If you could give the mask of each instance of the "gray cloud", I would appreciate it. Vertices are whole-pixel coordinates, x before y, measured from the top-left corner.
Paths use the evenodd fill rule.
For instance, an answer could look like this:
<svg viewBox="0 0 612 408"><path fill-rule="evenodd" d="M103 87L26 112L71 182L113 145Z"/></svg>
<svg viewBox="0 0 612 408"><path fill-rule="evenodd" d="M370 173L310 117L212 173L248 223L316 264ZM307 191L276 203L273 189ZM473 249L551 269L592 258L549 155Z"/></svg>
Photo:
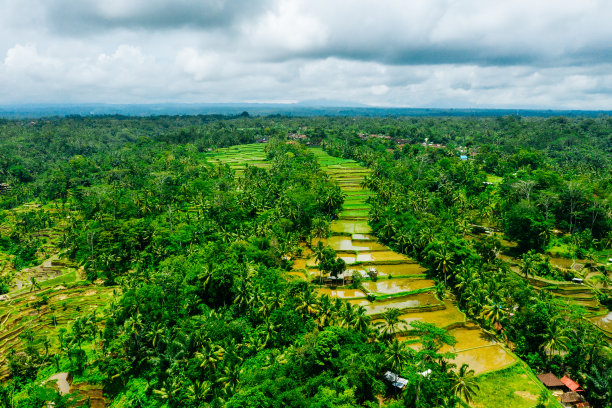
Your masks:
<svg viewBox="0 0 612 408"><path fill-rule="evenodd" d="M205 29L216 28L227 28L244 17L249 16L253 17L266 8L268 1L236 0L108 0L103 1L89 0L50 0L45 3L47 24L55 31L68 34L85 33L97 33L112 29L139 29L144 30L177 29L188 27Z"/></svg>
<svg viewBox="0 0 612 408"><path fill-rule="evenodd" d="M565 0L409 0L269 0L259 1L237 0L79 0L0 0L0 103L31 102L196 102L291 101L328 98L380 105L416 106L612 108L612 99L612 4L604 0L573 1Z"/></svg>

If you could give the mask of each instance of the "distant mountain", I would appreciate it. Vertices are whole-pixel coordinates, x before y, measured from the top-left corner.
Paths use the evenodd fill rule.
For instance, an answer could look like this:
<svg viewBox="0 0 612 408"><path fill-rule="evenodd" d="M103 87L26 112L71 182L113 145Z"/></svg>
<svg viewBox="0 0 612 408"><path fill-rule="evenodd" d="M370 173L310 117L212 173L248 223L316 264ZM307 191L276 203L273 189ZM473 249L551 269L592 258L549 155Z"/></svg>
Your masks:
<svg viewBox="0 0 612 408"><path fill-rule="evenodd" d="M612 115L612 111L543 110L519 109L457 109L374 107L351 102L320 99L322 100L307 100L296 103L209 103L187 104L172 103L164 104L29 104L0 106L0 118L22 119L27 118L54 117L63 117L72 115L89 116L115 115L136 116L173 115L206 115L210 114L237 115L245 111L252 115L261 116L277 114L291 116L403 116L421 117L426 116L468 117L499 116L516 115L528 117L575 116L595 117L601 115Z"/></svg>
<svg viewBox="0 0 612 408"><path fill-rule="evenodd" d="M370 105L362 104L354 102L342 101L338 100L320 99L313 99L311 100L305 100L298 102L292 105L307 107L332 107L337 108L344 107L342 108L351 107L355 107L366 108L371 107Z"/></svg>

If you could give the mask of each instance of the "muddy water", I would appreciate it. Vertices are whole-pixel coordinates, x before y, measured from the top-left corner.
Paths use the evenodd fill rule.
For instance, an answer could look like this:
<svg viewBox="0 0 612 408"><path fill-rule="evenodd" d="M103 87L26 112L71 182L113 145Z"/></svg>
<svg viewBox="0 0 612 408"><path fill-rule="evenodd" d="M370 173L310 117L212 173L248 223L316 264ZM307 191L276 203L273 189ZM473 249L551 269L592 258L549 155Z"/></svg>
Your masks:
<svg viewBox="0 0 612 408"><path fill-rule="evenodd" d="M372 303L365 299L351 299L347 301L354 306L363 306L365 307L371 305L371 304Z"/></svg>
<svg viewBox="0 0 612 408"><path fill-rule="evenodd" d="M379 279L382 277L394 276L398 276L419 275L425 274L426 271L427 270L420 265L415 263L403 263L399 264L384 265L376 264L371 264L366 267L370 268L371 267L376 269L378 272Z"/></svg>
<svg viewBox="0 0 612 408"><path fill-rule="evenodd" d="M446 309L433 311L428 311L408 313L401 315L399 318L408 324L413 321L420 321L433 324L439 327L447 327L451 325L457 325L465 323L465 316L455 307L447 302L444 302L446 306Z"/></svg>
<svg viewBox="0 0 612 408"><path fill-rule="evenodd" d="M497 370L515 363L515 359L499 345L490 346L467 350L458 352L453 362L459 367L464 363L468 364L470 368L474 370L475 374L479 374L490 371Z"/></svg>
<svg viewBox="0 0 612 408"><path fill-rule="evenodd" d="M388 262L407 261L411 259L402 254L397 253L392 251L379 251L381 252L361 253L357 254L357 262Z"/></svg>
<svg viewBox="0 0 612 408"><path fill-rule="evenodd" d="M355 241L375 241L375 237L373 235L361 234L353 234L352 236L352 240Z"/></svg>
<svg viewBox="0 0 612 408"><path fill-rule="evenodd" d="M424 279L411 279L401 278L399 279L393 279L377 280L376 282L368 281L361 283L366 290L373 292L385 294L391 294L416 290L420 289L431 288L435 286L435 281Z"/></svg>
<svg viewBox="0 0 612 408"><path fill-rule="evenodd" d="M550 263L556 266L569 269L571 268L573 264L576 266L582 266L588 261L582 260L576 260L575 262L571 259L564 258L558 257L549 257Z"/></svg>
<svg viewBox="0 0 612 408"><path fill-rule="evenodd" d="M379 251L388 250L385 246L377 242L354 242L351 238L347 237L339 236L330 237L327 243L336 251Z"/></svg>
<svg viewBox="0 0 612 408"><path fill-rule="evenodd" d="M490 339L479 329L470 329L461 327L448 331L454 336L457 342L454 346L443 346L440 352L452 352L486 346L494 345L496 342Z"/></svg>
<svg viewBox="0 0 612 408"><path fill-rule="evenodd" d="M393 308L401 309L406 308L410 308L430 306L440 305L442 303L431 293L427 292L414 295L405 296L383 300L374 302L367 306L366 305L367 314L375 314L382 313L388 309Z"/></svg>
<svg viewBox="0 0 612 408"><path fill-rule="evenodd" d="M608 332L612 333L612 312L609 312L607 315L599 316L590 319L595 323L593 324L595 324L604 330L608 331Z"/></svg>
<svg viewBox="0 0 612 408"><path fill-rule="evenodd" d="M323 295L325 294L332 297L347 298L355 298L364 297L367 295L363 291L356 289L334 289L324 287L316 289L317 293Z"/></svg>
<svg viewBox="0 0 612 408"><path fill-rule="evenodd" d="M338 257L339 258L343 260L344 260L345 263L349 265L354 264L356 261L356 256L352 255L343 254L339 254Z"/></svg>

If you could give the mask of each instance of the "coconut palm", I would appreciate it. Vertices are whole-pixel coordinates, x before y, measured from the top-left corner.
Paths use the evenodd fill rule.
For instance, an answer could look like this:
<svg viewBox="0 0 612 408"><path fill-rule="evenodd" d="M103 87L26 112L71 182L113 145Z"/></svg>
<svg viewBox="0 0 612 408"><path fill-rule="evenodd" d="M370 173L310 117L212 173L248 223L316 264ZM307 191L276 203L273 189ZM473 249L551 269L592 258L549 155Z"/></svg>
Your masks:
<svg viewBox="0 0 612 408"><path fill-rule="evenodd" d="M568 345L567 345L570 341L569 337L565 335L562 326L554 321L552 321L546 331L545 336L545 341L542 343L541 348L543 350L547 353L551 355L560 354L568 349Z"/></svg>
<svg viewBox="0 0 612 408"><path fill-rule="evenodd" d="M492 323L493 327L501 323L500 322L507 314L507 312L501 303L494 303L483 306L480 316L486 320Z"/></svg>
<svg viewBox="0 0 612 408"><path fill-rule="evenodd" d="M196 402L198 406L207 400L212 396L212 384L207 381L202 381L194 380L191 385L187 387L187 395L190 400Z"/></svg>
<svg viewBox="0 0 612 408"><path fill-rule="evenodd" d="M391 308L386 310L383 314L383 320L377 323L376 324L380 331L379 337L384 340L389 340L393 338L404 326L404 322L399 319L400 314L400 310L396 308Z"/></svg>
<svg viewBox="0 0 612 408"><path fill-rule="evenodd" d="M330 324L333 324L335 317L335 309L330 297L327 295L322 295L319 300L319 308L317 318L319 328L323 328Z"/></svg>
<svg viewBox="0 0 612 408"><path fill-rule="evenodd" d="M396 339L394 339L387 348L385 352L385 363L388 364L393 372L397 373L401 372L409 361L411 356L410 352L411 350L408 346L406 342L401 342Z"/></svg>
<svg viewBox="0 0 612 408"><path fill-rule="evenodd" d="M351 303L346 302L340 311L339 316L340 323L340 327L344 327L347 328L351 326L354 320L355 316L355 309Z"/></svg>
<svg viewBox="0 0 612 408"><path fill-rule="evenodd" d="M224 390L227 395L232 395L235 389L238 384L240 375L243 371L238 363L232 366L228 366L224 367L222 376L216 380L221 384Z"/></svg>
<svg viewBox="0 0 612 408"><path fill-rule="evenodd" d="M476 381L474 370L469 369L468 365L464 363L459 369L459 371L453 374L453 380L452 393L470 405L480 388Z"/></svg>
<svg viewBox="0 0 612 408"><path fill-rule="evenodd" d="M318 309L318 301L316 297L313 293L311 289L307 289L306 291L302 292L300 297L298 300L298 304L295 309L297 311L301 313L302 317L309 315L315 315Z"/></svg>
<svg viewBox="0 0 612 408"><path fill-rule="evenodd" d="M371 318L366 313L366 309L362 306L358 306L354 312L354 318L352 324L352 328L356 331L365 334L369 333L370 329L370 324Z"/></svg>
<svg viewBox="0 0 612 408"><path fill-rule="evenodd" d="M222 360L225 353L225 350L221 346L214 344L210 339L204 343L201 352L196 352L195 355L196 360L200 363L200 368L204 368L205 370L210 368L214 369L218 362Z"/></svg>
<svg viewBox="0 0 612 408"><path fill-rule="evenodd" d="M444 244L436 250L431 251L429 254L436 268L443 274L444 278L445 286L447 286L447 274L451 268L454 264L453 257L454 259L454 255Z"/></svg>

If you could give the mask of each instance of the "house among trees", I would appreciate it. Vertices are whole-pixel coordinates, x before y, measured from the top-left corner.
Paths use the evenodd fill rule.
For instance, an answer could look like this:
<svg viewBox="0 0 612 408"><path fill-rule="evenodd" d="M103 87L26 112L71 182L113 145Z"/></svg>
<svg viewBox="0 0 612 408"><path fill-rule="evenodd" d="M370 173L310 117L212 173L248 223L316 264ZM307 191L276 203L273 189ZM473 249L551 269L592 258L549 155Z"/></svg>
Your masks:
<svg viewBox="0 0 612 408"><path fill-rule="evenodd" d="M544 384L561 403L565 407L575 407L580 408L589 407L590 405L583 396L578 393L584 391L577 383L566 376L560 379L552 373L541 374L536 377Z"/></svg>
<svg viewBox="0 0 612 408"><path fill-rule="evenodd" d="M549 373L541 374L537 376L540 381L550 390L555 397L559 398L565 392L566 388L565 384L556 376L550 372Z"/></svg>
<svg viewBox="0 0 612 408"><path fill-rule="evenodd" d="M400 377L396 374L390 371L386 371L384 375L385 380L388 382L393 386L401 390L406 387L407 383L408 385L408 380L404 378Z"/></svg>
<svg viewBox="0 0 612 408"><path fill-rule="evenodd" d="M4 193L11 190L11 186L9 184L5 183L0 183L0 193Z"/></svg>
<svg viewBox="0 0 612 408"><path fill-rule="evenodd" d="M582 392L584 391L580 385L566 376L564 376L560 381L569 389L573 392Z"/></svg>
<svg viewBox="0 0 612 408"><path fill-rule="evenodd" d="M590 404L585 400L583 396L576 392L567 392L561 396L561 404L565 407L570 408L581 408L590 407Z"/></svg>

